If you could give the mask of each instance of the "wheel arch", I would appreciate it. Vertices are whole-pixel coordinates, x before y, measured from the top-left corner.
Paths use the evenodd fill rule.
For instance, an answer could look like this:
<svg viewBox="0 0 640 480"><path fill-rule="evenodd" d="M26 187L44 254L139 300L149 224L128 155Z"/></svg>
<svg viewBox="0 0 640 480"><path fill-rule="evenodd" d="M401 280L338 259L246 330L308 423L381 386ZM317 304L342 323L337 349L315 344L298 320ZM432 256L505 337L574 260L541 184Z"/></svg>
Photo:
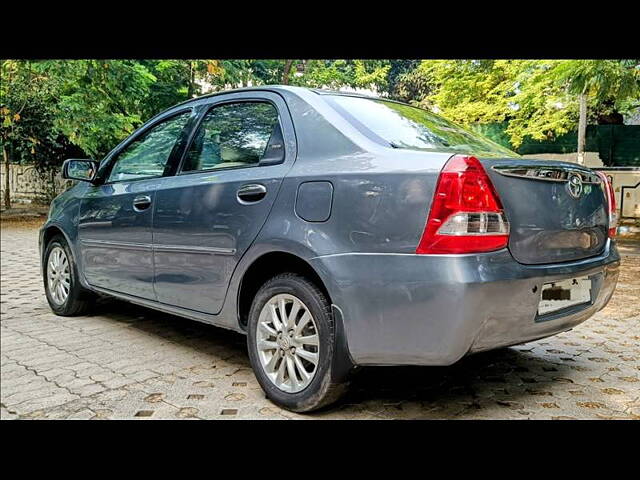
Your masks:
<svg viewBox="0 0 640 480"><path fill-rule="evenodd" d="M62 235L70 249L76 261L77 257L76 252L75 245L68 233L57 223L51 223L45 226L42 230L41 255L40 255L44 260L44 254L51 239L57 235Z"/></svg>
<svg viewBox="0 0 640 480"><path fill-rule="evenodd" d="M42 242L43 248L43 252L46 248L46 247L53 237L59 234L64 237L68 244L70 244L69 239L62 229L57 225L53 224L46 227L43 232Z"/></svg>
<svg viewBox="0 0 640 480"><path fill-rule="evenodd" d="M41 235L40 252L41 266L44 266L44 257L48 244L51 240L51 239L57 235L61 235L65 240L73 256L72 260L78 273L78 278L82 286L87 289L90 289L82 272L82 269L80 264L79 253L76 247L76 245L69 233L58 223L51 223L43 227Z"/></svg>
<svg viewBox="0 0 640 480"><path fill-rule="evenodd" d="M246 328L251 303L259 288L270 278L281 273L288 272L299 273L315 283L327 297L330 304L331 297L323 280L310 263L299 256L285 251L271 251L256 258L243 273L238 290L237 303L238 322L242 330Z"/></svg>
<svg viewBox="0 0 640 480"><path fill-rule="evenodd" d="M44 257L47 247L49 243L55 236L60 235L64 238L72 252L75 257L76 253L72 243L68 235L60 225L56 224L49 224L43 228L41 240L41 250L40 254L42 263L44 261Z"/></svg>

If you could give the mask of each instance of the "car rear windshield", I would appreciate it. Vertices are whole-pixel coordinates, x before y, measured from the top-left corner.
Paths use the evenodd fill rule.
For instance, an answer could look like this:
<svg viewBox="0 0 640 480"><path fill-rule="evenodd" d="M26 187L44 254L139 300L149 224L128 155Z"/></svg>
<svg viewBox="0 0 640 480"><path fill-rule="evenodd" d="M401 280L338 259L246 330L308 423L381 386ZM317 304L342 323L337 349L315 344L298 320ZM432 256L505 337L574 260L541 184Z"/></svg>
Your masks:
<svg viewBox="0 0 640 480"><path fill-rule="evenodd" d="M330 103L359 129L369 130L395 148L446 151L490 156L513 157L519 155L478 134L468 131L439 116L425 110L400 103L384 100L344 95L330 95Z"/></svg>

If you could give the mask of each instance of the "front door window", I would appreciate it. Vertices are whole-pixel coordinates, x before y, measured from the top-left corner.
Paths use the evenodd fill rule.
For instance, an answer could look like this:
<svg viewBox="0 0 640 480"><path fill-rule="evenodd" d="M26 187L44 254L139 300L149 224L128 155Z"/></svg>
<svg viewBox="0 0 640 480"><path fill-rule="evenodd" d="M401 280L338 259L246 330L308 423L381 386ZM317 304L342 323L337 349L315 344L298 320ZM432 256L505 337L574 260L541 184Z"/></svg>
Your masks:
<svg viewBox="0 0 640 480"><path fill-rule="evenodd" d="M131 143L118 154L107 181L109 183L162 176L169 160L171 153L180 134L184 128L190 116L190 112L183 112L153 127Z"/></svg>

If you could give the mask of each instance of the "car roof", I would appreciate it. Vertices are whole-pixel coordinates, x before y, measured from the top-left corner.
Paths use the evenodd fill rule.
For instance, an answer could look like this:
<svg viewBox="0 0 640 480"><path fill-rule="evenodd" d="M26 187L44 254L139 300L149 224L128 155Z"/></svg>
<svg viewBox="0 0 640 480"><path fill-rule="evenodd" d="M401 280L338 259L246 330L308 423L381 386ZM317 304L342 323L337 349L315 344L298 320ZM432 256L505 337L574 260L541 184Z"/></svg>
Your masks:
<svg viewBox="0 0 640 480"><path fill-rule="evenodd" d="M282 92L289 92L294 94L303 92L308 93L314 93L320 96L344 96L355 97L372 100L381 100L411 106L407 103L387 98L359 93L355 92L316 88L311 88L296 86L275 84L273 85L266 85L246 87L231 89L210 93L186 100L171 107L161 112L150 118L147 122L154 120L172 111L179 107L183 107L206 99L222 95L233 93L257 91Z"/></svg>
<svg viewBox="0 0 640 480"><path fill-rule="evenodd" d="M314 88L275 84L276 85L264 85L231 89L211 93L192 98L175 105L175 106L182 105L225 94L252 91L289 91L294 92L303 90L312 92L321 95L335 95L352 96L373 99L381 99L381 97L353 92L348 92L328 89Z"/></svg>

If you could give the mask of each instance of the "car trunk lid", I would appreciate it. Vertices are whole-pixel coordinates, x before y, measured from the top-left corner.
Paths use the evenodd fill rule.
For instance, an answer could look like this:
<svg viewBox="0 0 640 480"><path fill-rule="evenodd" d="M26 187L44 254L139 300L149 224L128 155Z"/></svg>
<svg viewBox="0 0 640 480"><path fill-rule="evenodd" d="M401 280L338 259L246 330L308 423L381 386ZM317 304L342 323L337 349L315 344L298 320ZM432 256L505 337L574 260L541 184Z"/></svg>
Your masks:
<svg viewBox="0 0 640 480"><path fill-rule="evenodd" d="M601 180L593 171L575 164L542 160L502 159L480 159L502 201L510 228L509 249L516 261L525 264L542 264L573 261L597 255L603 251L608 237L608 213L605 194Z"/></svg>

